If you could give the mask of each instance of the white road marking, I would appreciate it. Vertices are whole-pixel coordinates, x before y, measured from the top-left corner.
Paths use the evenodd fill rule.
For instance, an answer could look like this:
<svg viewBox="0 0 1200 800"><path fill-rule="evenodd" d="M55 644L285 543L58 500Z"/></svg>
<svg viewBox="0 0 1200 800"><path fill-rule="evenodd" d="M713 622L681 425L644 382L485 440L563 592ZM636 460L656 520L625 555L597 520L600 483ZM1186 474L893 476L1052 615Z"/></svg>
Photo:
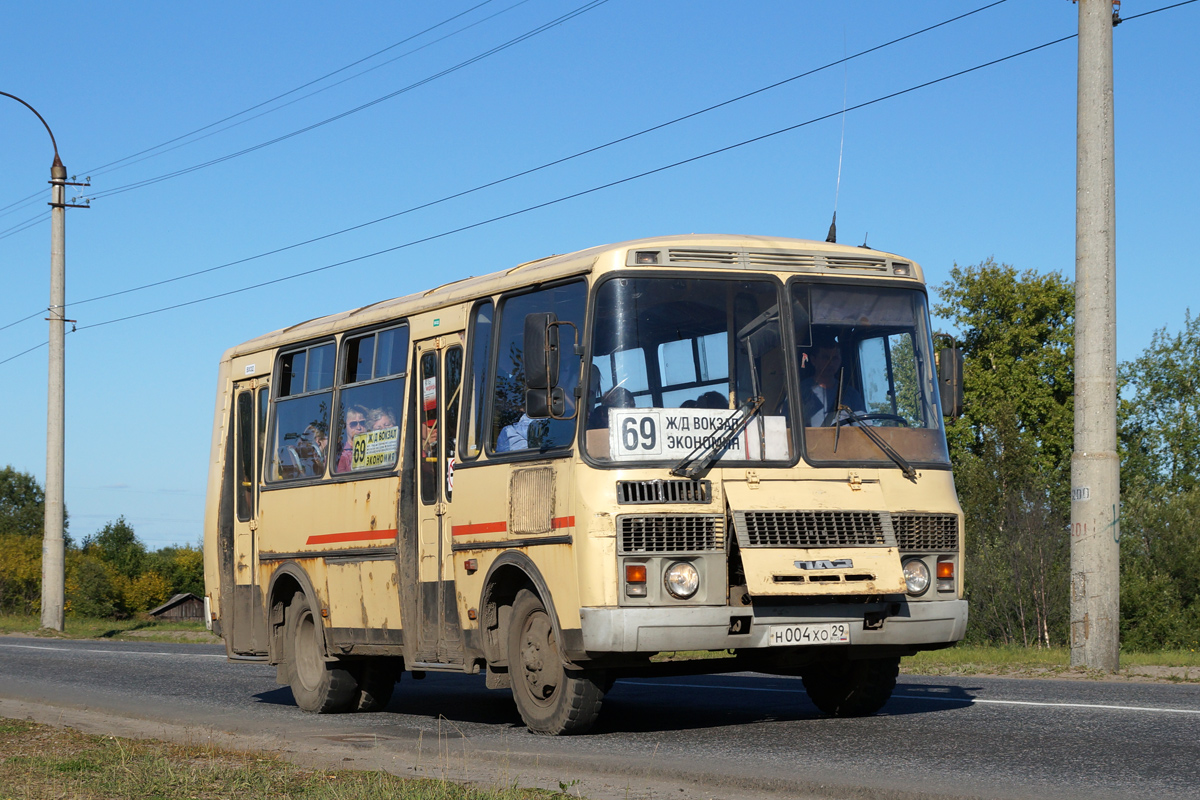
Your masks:
<svg viewBox="0 0 1200 800"><path fill-rule="evenodd" d="M149 651L123 650L109 650L89 648L75 648L43 646L20 645L0 643L0 647L19 649L45 650L75 653L101 653L125 655L179 656L186 657L205 657L226 659L226 654L186 653L154 652Z"/></svg>
<svg viewBox="0 0 1200 800"><path fill-rule="evenodd" d="M1200 715L1200 709L1190 709L1139 707L1114 705L983 699L967 697L956 698L927 695L907 695L893 694L893 698L977 704L1017 705L1073 708L1191 714ZM804 689L792 689L749 687L706 684L653 683L636 681L621 680L617 683L651 687L667 687L697 689L722 689L736 691L786 693L805 693Z"/></svg>

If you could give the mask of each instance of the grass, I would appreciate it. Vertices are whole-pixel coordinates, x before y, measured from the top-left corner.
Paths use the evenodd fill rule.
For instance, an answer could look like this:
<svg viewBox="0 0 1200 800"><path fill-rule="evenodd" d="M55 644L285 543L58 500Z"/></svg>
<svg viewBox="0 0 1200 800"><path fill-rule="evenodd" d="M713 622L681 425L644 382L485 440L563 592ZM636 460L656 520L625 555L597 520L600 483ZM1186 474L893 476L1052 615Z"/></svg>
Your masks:
<svg viewBox="0 0 1200 800"><path fill-rule="evenodd" d="M552 800L575 797L564 783L561 791L504 787L484 787L427 779L408 779L377 771L322 770L297 766L270 754L226 751L208 746L191 746L84 734L68 728L56 728L18 720L0 719L0 800L116 800L153 798L194 798L198 800L225 798L278 798L302 800Z"/></svg>
<svg viewBox="0 0 1200 800"><path fill-rule="evenodd" d="M35 616L0 614L0 634L13 633L54 638L83 639L111 639L131 641L195 641L217 643L220 639L212 635L201 622L172 621L137 618L121 620L67 616L64 621L65 630L61 632L41 629L40 618Z"/></svg>
<svg viewBox="0 0 1200 800"><path fill-rule="evenodd" d="M1030 648L1013 645L960 645L942 650L921 652L902 661L902 671L909 674L937 675L1010 674L1015 676L1039 674L1087 675L1084 670L1070 668L1070 650L1064 647ZM1170 680L1200 682L1200 647L1187 650L1166 650L1148 653L1124 652L1120 654L1120 675L1124 677L1147 676Z"/></svg>

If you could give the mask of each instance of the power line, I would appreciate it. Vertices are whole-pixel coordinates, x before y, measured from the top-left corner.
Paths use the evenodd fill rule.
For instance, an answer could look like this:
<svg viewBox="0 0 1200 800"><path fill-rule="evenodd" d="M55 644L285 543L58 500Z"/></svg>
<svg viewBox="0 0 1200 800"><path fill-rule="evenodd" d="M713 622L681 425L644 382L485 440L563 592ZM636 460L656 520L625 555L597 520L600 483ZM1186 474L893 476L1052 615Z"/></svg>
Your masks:
<svg viewBox="0 0 1200 800"><path fill-rule="evenodd" d="M133 154L84 172L92 175L103 174L111 170L107 169L129 160L182 140L260 108L325 80L445 25L493 1L485 0L438 23L375 52L294 88L194 130Z"/></svg>
<svg viewBox="0 0 1200 800"><path fill-rule="evenodd" d="M932 86L1078 38L1077 33L1055 39L1036 46L857 104L764 134L659 167L517 210L366 254L236 289L79 327L81 331L166 312L296 279L443 238L591 194L772 138L848 112L858 110ZM1198 0L1184 0L1178 3L1129 17L1126 22L1155 13L1192 4ZM44 342L0 361L1 365L44 346L48 343Z"/></svg>
<svg viewBox="0 0 1200 800"><path fill-rule="evenodd" d="M96 175L105 174L164 154L200 141L267 115L281 110L289 106L343 84L350 81L428 48L477 26L529 2L529 0L519 0L519 1L495 13L469 24L420 46L347 77L291 100L287 102L254 115L217 129L196 138L176 144L172 147L167 147L127 162L110 170L92 171L89 175ZM193 132L197 133L246 113L282 97L311 85L349 67L345 67L323 77L275 98L271 101L266 101L230 117L224 119ZM176 139L158 146L160 149L178 140ZM364 58L347 66L353 66L368 59ZM421 34L416 34L400 43L401 44ZM430 28L421 33L427 32L434 29ZM480 6L475 6L469 11ZM460 14L450 19L457 18ZM490 3L493 0L485 0ZM131 159L136 157L130 155ZM397 45L393 45L386 50Z"/></svg>
<svg viewBox="0 0 1200 800"><path fill-rule="evenodd" d="M316 237L197 271L73 302L75 306L155 287L227 268L334 237L427 208L508 182L627 141L774 89L928 32L1001 4L1008 0L997 0L976 9L858 52L854 54L679 117L552 161L462 191L366 222Z"/></svg>
<svg viewBox="0 0 1200 800"><path fill-rule="evenodd" d="M1036 46L860 103L818 116L799 123L678 161L514 211L362 255L243 287L150 310L78 327L81 331L157 314L289 281L443 238L601 191L769 139L849 112L858 110L926 88L1077 38L1078 34L1071 34ZM24 354L28 350L0 362L0 366ZM1185 0L1184 5L1197 0Z"/></svg>
<svg viewBox="0 0 1200 800"><path fill-rule="evenodd" d="M419 32L411 35L386 47L294 88L211 123L148 148L88 170L84 170L83 174L98 175L113 171L109 167L122 168L114 166L175 143L260 108L318 83L367 61L447 24L493 1L484 0L475 5ZM41 192L37 192L0 208L0 218L12 212L14 206L28 205L30 200L40 196ZM521 2L459 30L452 36L520 5L529 0L521 0ZM366 70L345 80L360 76L372 70ZM392 59L371 69L374 69L396 60ZM429 44L439 42L450 37L445 36ZM346 81L339 81L335 86Z"/></svg>
<svg viewBox="0 0 1200 800"><path fill-rule="evenodd" d="M305 127L227 155L155 177L138 181L94 194L91 198L98 199L141 188L200 170L250 153L306 133L381 103L450 74L505 50L610 1L608 0L591 0L578 8L491 49L393 92Z"/></svg>

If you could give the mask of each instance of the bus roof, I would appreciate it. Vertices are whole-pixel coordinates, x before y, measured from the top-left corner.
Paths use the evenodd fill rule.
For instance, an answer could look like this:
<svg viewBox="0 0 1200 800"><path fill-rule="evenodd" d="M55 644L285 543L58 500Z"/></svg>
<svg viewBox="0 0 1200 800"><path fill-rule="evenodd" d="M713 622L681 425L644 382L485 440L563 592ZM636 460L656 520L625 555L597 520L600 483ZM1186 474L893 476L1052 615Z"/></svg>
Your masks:
<svg viewBox="0 0 1200 800"><path fill-rule="evenodd" d="M921 270L914 262L893 254L863 247L792 238L718 234L690 234L640 239L598 246L566 254L554 255L480 276L470 276L427 290L314 319L259 336L227 350L223 360L280 346L331 333L452 305L527 285L588 273L604 258L612 268L621 268L629 262L624 253L660 251L659 264L684 268L759 269L766 271L793 271L892 276L890 261L898 261L910 265L909 279L922 280Z"/></svg>

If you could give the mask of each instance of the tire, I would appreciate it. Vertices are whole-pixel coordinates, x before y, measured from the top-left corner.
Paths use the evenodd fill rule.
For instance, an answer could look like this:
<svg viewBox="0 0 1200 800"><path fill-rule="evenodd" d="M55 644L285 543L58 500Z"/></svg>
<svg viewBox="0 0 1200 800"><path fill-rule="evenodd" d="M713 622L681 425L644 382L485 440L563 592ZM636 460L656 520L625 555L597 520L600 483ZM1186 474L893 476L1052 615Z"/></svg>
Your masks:
<svg viewBox="0 0 1200 800"><path fill-rule="evenodd" d="M290 684L296 704L303 710L314 713L344 713L355 709L358 698L358 682L344 663L325 661L321 643L321 624L309 600L304 594L297 591L287 609L287 638Z"/></svg>
<svg viewBox="0 0 1200 800"><path fill-rule="evenodd" d="M399 676L390 664L379 658L368 658L359 663L354 671L357 678L357 691L354 706L355 711L366 713L382 711L389 703Z"/></svg>
<svg viewBox="0 0 1200 800"><path fill-rule="evenodd" d="M547 735L579 734L589 729L599 714L604 694L605 676L602 672L566 669L555 638L553 623L542 602L533 592L523 588L515 598L508 633L508 660L513 696L522 719L532 733Z"/></svg>
<svg viewBox="0 0 1200 800"><path fill-rule="evenodd" d="M821 663L804 668L801 673L805 689L811 701L824 713L840 717L857 717L875 714L888 702L895 686L900 661L899 657Z"/></svg>

